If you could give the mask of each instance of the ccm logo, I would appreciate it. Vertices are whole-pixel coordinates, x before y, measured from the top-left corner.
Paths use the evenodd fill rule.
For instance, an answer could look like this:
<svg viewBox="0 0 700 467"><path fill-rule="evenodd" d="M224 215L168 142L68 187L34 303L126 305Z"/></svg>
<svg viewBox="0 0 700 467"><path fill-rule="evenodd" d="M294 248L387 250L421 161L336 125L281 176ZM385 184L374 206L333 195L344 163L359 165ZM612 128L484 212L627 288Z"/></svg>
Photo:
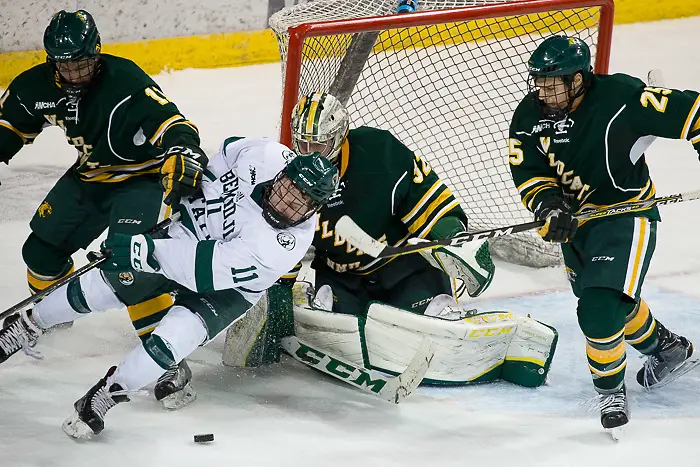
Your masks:
<svg viewBox="0 0 700 467"><path fill-rule="evenodd" d="M118 219L117 223L120 224L141 224L141 220L132 219L128 219L122 218L123 219Z"/></svg>
<svg viewBox="0 0 700 467"><path fill-rule="evenodd" d="M601 261L610 261L610 262L614 260L614 257L604 256L596 256L591 259L592 262Z"/></svg>

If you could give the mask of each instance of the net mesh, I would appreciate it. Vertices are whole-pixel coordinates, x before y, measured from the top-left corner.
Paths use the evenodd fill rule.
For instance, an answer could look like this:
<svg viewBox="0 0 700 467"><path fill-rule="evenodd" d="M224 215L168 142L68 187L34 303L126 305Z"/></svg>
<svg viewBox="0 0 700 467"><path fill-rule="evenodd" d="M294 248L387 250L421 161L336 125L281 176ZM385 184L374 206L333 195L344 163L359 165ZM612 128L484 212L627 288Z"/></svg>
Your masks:
<svg viewBox="0 0 700 467"><path fill-rule="evenodd" d="M441 178L452 189L468 216L470 232L532 221L532 215L522 205L508 168L508 129L512 113L527 91L527 59L544 37L561 32L578 37L588 43L595 58L600 13L600 7L592 7L453 22L354 34L339 34L304 38L299 87L296 98L311 91L329 91L346 104L351 116L351 128L365 125L389 130L410 148L431 163ZM270 17L270 25L277 35L284 71L289 43L288 28L305 23L373 16L391 15L396 7L396 0L320 0L287 8ZM490 240L493 254L512 262L539 267L561 263L560 247L542 242L534 231ZM515 2L492 0L419 0L419 11Z"/></svg>

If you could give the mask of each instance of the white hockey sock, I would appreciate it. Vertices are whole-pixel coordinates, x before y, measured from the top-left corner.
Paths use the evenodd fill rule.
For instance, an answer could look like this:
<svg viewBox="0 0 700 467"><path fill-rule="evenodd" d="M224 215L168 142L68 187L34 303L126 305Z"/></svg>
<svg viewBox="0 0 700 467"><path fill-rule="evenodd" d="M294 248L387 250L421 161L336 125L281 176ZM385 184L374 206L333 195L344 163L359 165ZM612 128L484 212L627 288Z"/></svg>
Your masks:
<svg viewBox="0 0 700 467"><path fill-rule="evenodd" d="M142 345L139 345L123 358L117 367L116 371L108 381L108 387L113 383L117 383L125 390L132 391L136 391L157 380L166 370L160 366L151 358Z"/></svg>
<svg viewBox="0 0 700 467"><path fill-rule="evenodd" d="M122 308L123 305L103 279L99 270L94 269L79 278L79 285L66 285L51 293L35 306L31 316L40 328L45 329L61 323L71 322L93 311L101 312L116 308ZM73 297L69 297L69 287Z"/></svg>

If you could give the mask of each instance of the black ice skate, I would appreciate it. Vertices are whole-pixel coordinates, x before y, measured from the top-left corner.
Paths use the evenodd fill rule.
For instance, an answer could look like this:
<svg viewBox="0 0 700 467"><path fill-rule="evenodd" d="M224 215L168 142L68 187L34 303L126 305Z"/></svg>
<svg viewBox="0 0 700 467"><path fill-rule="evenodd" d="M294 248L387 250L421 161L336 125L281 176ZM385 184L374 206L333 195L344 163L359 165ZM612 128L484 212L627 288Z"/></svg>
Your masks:
<svg viewBox="0 0 700 467"><path fill-rule="evenodd" d="M36 358L42 358L40 353L33 349L36 343L38 338L42 333L41 329L35 324L31 318L31 310L12 315L5 319L3 328L0 331L0 363L4 362L11 356L20 350L24 350L27 354Z"/></svg>
<svg viewBox="0 0 700 467"><path fill-rule="evenodd" d="M622 437L622 427L628 423L629 419L629 412L626 395L626 389L624 384L620 390L610 394L601 394L599 404L601 415L601 423L604 428L610 431L613 439L618 440Z"/></svg>
<svg viewBox="0 0 700 467"><path fill-rule="evenodd" d="M647 389L664 386L691 369L698 364L700 360L691 358L694 349L693 344L684 337L675 334L664 327L661 323L657 322L659 339L659 346L657 352L648 356L644 366L638 371L636 379L638 383Z"/></svg>
<svg viewBox="0 0 700 467"><path fill-rule="evenodd" d="M113 375L117 367L113 366L109 370L105 376L101 379L81 398L74 405L75 411L73 415L64 421L62 428L65 433L73 438L80 439L88 439L95 435L99 434L104 428L104 418L107 411L119 403L130 401L119 384L114 383L107 389L107 382L108 378Z"/></svg>
<svg viewBox="0 0 700 467"><path fill-rule="evenodd" d="M168 370L158 379L154 388L154 394L157 400L162 402L165 408L169 410L177 410L187 405L196 399L196 393L190 383L192 378L192 374L187 362L183 358L179 365Z"/></svg>

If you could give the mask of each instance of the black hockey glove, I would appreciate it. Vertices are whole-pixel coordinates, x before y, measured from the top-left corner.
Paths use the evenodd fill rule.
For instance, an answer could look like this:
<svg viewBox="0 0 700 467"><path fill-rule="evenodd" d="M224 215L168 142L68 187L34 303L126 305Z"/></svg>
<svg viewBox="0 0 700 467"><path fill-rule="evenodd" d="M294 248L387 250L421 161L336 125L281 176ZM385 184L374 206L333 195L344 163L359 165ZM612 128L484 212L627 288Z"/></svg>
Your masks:
<svg viewBox="0 0 700 467"><path fill-rule="evenodd" d="M169 205L175 204L182 197L187 197L193 195L200 189L203 172L208 163L208 159L201 149L195 146L173 146L166 151L164 163L161 167L161 180L165 193L165 197L164 202Z"/></svg>
<svg viewBox="0 0 700 467"><path fill-rule="evenodd" d="M538 229L538 233L546 241L552 242L565 243L573 239L578 227L578 220L574 218L570 205L561 197L556 195L545 198L539 205L534 212L536 220L545 220L546 222L544 226Z"/></svg>

